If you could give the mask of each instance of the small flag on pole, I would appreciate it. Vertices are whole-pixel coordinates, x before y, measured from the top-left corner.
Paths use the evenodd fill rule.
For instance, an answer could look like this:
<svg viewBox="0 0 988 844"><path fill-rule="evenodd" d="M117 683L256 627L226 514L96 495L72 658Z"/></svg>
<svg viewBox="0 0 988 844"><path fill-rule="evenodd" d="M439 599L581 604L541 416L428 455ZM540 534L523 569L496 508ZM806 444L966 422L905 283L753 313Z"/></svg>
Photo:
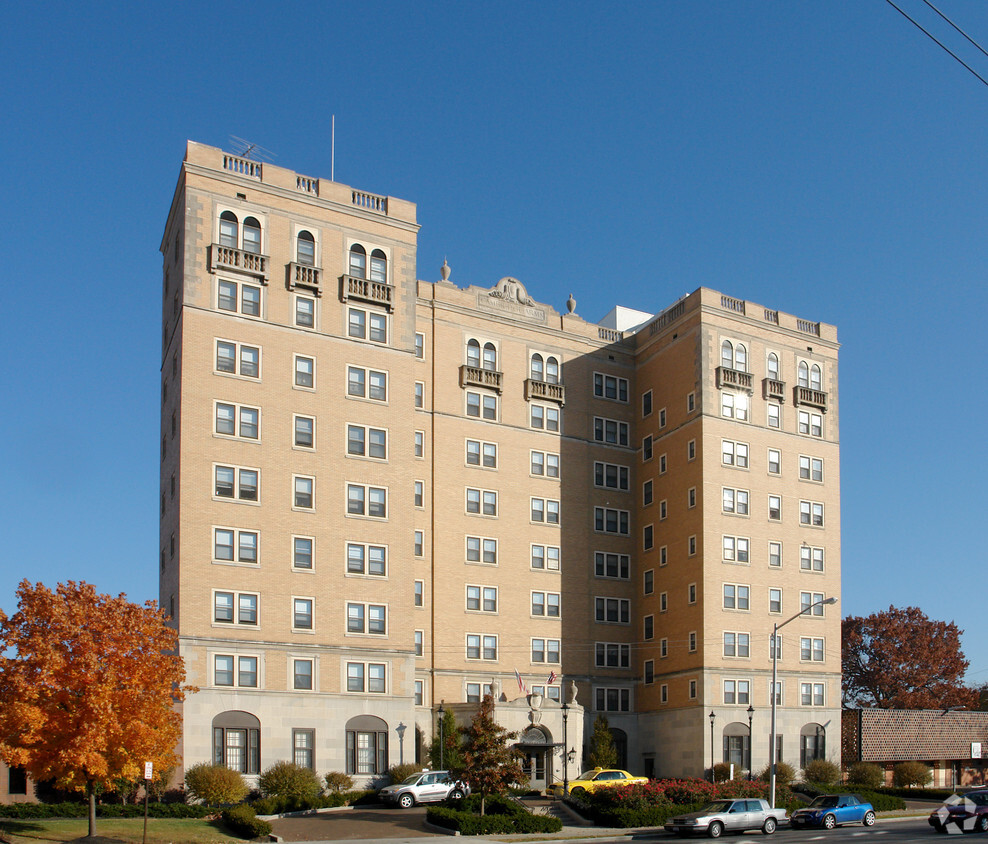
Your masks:
<svg viewBox="0 0 988 844"><path fill-rule="evenodd" d="M557 676L554 671L551 671L547 681L547 684L551 685L555 680Z"/></svg>
<svg viewBox="0 0 988 844"><path fill-rule="evenodd" d="M528 694L529 690L523 681L517 669L514 670L514 671L518 685L520 691Z"/></svg>

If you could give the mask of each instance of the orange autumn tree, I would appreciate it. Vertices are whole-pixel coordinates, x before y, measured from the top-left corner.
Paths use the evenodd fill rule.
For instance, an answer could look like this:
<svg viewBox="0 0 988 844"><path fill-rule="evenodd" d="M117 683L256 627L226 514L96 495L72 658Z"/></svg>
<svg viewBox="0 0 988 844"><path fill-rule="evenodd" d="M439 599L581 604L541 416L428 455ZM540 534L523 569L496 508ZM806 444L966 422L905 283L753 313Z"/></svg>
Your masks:
<svg viewBox="0 0 988 844"><path fill-rule="evenodd" d="M89 799L89 836L95 835L95 791L111 788L121 780L138 781L143 775L143 762L153 762L157 771L173 766L182 721L175 706L192 687L184 687L185 669L177 650L177 633L165 624L165 616L151 600L142 606L129 602L123 594L116 597L97 593L93 586L84 582L59 584L56 591L24 581L17 587L18 611L9 617L0 609L0 758L9 765L23 768L37 781L54 781L60 788L85 792Z"/></svg>

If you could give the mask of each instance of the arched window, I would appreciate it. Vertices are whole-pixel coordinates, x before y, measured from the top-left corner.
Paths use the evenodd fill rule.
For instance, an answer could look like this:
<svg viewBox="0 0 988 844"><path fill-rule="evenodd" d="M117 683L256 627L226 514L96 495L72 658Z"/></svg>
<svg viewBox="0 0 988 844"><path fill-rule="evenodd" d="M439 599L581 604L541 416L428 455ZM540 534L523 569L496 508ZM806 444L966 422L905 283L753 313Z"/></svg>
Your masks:
<svg viewBox="0 0 988 844"><path fill-rule="evenodd" d="M815 363L810 370L810 386L812 389L821 390L822 374L821 367Z"/></svg>
<svg viewBox="0 0 988 844"><path fill-rule="evenodd" d="M302 265L311 266L315 266L315 244L313 235L309 232L304 230L298 233L297 240L297 262Z"/></svg>
<svg viewBox="0 0 988 844"><path fill-rule="evenodd" d="M745 346L742 344L738 343L735 348L735 364L734 368L738 371L742 372L746 372L747 368L747 354Z"/></svg>
<svg viewBox="0 0 988 844"><path fill-rule="evenodd" d="M628 739L625 731L618 728L611 728L610 731L613 739L618 761L615 767L625 769L627 768L628 762L627 756L628 750Z"/></svg>
<svg viewBox="0 0 988 844"><path fill-rule="evenodd" d="M238 221L236 216L230 211L223 211L220 217L219 234L219 245L225 247L238 248Z"/></svg>
<svg viewBox="0 0 988 844"><path fill-rule="evenodd" d="M808 763L817 759L826 759L826 731L823 726L815 723L803 725L800 732L800 767L805 768Z"/></svg>
<svg viewBox="0 0 988 844"><path fill-rule="evenodd" d="M733 368L734 357L733 352L733 347L730 341L724 340L722 343L721 352L722 366L726 368Z"/></svg>
<svg viewBox="0 0 988 844"><path fill-rule="evenodd" d="M346 770L348 774L372 775L385 773L388 768L388 755L387 751L388 735L388 724L377 716L361 715L349 719L346 724Z"/></svg>
<svg viewBox="0 0 988 844"><path fill-rule="evenodd" d="M769 378L775 380L779 380L779 361L778 356L774 353L770 353L767 362L767 373Z"/></svg>
<svg viewBox="0 0 988 844"><path fill-rule="evenodd" d="M370 280L378 282L387 283L387 259L385 253L379 249L372 250L370 261Z"/></svg>
<svg viewBox="0 0 988 844"><path fill-rule="evenodd" d="M559 383L559 365L557 360L555 357L549 356L546 360L546 380L548 383L555 384Z"/></svg>
<svg viewBox="0 0 988 844"><path fill-rule="evenodd" d="M349 257L349 274L354 277L363 279L366 278L366 251L360 244L355 244L350 248Z"/></svg>
<svg viewBox="0 0 988 844"><path fill-rule="evenodd" d="M531 364L530 369L531 375L531 379L537 381L544 381L544 364L542 356L539 354L534 354L531 359Z"/></svg>
<svg viewBox="0 0 988 844"><path fill-rule="evenodd" d="M750 758L749 726L745 723L735 722L725 726L723 733L723 761L727 763L733 763L738 771L748 769Z"/></svg>
<svg viewBox="0 0 988 844"><path fill-rule="evenodd" d="M798 385L804 387L809 387L809 369L807 363L801 361L798 365L797 371L798 375Z"/></svg>
<svg viewBox="0 0 988 844"><path fill-rule="evenodd" d="M243 228L243 251L256 254L261 254L261 229L260 224L256 218L252 217L248 217L244 219Z"/></svg>
<svg viewBox="0 0 988 844"><path fill-rule="evenodd" d="M241 773L256 774L260 772L260 723L257 717L247 712L231 710L217 715L212 722L213 744L213 763L219 765L223 765Z"/></svg>
<svg viewBox="0 0 988 844"><path fill-rule="evenodd" d="M473 367L480 368L480 346L478 341L472 339L467 342L467 365Z"/></svg>
<svg viewBox="0 0 988 844"><path fill-rule="evenodd" d="M491 371L496 371L497 367L497 353L493 343L485 343L483 350L483 369Z"/></svg>

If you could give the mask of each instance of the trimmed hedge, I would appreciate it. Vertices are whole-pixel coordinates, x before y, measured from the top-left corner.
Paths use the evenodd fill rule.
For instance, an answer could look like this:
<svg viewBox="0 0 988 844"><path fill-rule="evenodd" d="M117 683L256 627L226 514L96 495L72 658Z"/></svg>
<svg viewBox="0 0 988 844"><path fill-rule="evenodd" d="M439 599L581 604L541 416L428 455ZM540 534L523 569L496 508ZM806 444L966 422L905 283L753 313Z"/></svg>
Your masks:
<svg viewBox="0 0 988 844"><path fill-rule="evenodd" d="M858 795L863 800L870 803L876 811L891 811L905 809L905 803L901 798L893 794L887 793L892 790L874 791L848 786L811 783L801 783L793 786L793 790L807 795L812 798L820 795L849 793ZM915 793L919 791L911 788L910 792Z"/></svg>
<svg viewBox="0 0 988 844"><path fill-rule="evenodd" d="M36 803L23 803L0 806L0 817L19 819L83 818L88 816L88 803L67 802L54 804ZM190 805L179 803L149 803L148 816L154 818L204 818L217 811L201 805ZM96 809L97 818L125 818L144 817L144 803L138 804L97 804Z"/></svg>
<svg viewBox="0 0 988 844"><path fill-rule="evenodd" d="M224 810L221 815L224 825L236 835L246 839L251 839L270 835L272 831L271 825L265 821L258 819L255 812L250 806L244 805Z"/></svg>
<svg viewBox="0 0 988 844"><path fill-rule="evenodd" d="M562 830L562 821L557 818L539 815L534 815L523 809L516 813L490 813L483 816L456 809L441 806L428 808L427 820L433 824L458 831L462 835L478 835L524 833L554 833Z"/></svg>
<svg viewBox="0 0 988 844"><path fill-rule="evenodd" d="M885 795L904 797L917 798L925 798L939 800L945 800L955 792L951 789L936 788L892 787L883 787L875 791Z"/></svg>
<svg viewBox="0 0 988 844"><path fill-rule="evenodd" d="M305 798L297 797L264 797L254 801L250 804L259 815L271 815L312 810L322 808L334 808L368 802L368 796L376 797L376 792L359 790L340 793L335 792L328 795L320 795Z"/></svg>

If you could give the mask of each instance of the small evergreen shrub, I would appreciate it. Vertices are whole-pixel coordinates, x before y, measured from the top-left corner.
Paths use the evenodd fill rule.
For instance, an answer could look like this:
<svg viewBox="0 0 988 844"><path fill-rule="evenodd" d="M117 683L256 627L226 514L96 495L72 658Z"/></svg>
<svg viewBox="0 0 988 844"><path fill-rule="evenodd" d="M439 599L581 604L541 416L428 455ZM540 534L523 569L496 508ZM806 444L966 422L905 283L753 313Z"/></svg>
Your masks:
<svg viewBox="0 0 988 844"><path fill-rule="evenodd" d="M329 793L340 793L350 791L354 788L354 779L346 773L333 771L326 774L324 778L326 789Z"/></svg>
<svg viewBox="0 0 988 844"><path fill-rule="evenodd" d="M223 824L237 836L247 839L251 839L271 835L272 829L271 824L257 818L254 809L246 805L241 805L222 811L222 817Z"/></svg>
<svg viewBox="0 0 988 844"><path fill-rule="evenodd" d="M796 772L793 766L783 761L776 762L776 781L777 785L791 785L795 778ZM759 780L766 782L770 782L771 772L771 765L767 765L758 776Z"/></svg>
<svg viewBox="0 0 988 844"><path fill-rule="evenodd" d="M856 762L849 767L847 777L847 783L850 785L855 785L870 789L875 789L884 785L885 779L885 774L883 768L877 764L866 762Z"/></svg>
<svg viewBox="0 0 988 844"><path fill-rule="evenodd" d="M522 807L514 806L505 812L507 801L500 802L494 797L487 798L486 813L483 817L473 812L441 806L428 808L427 819L430 823L450 829L456 830L462 835L482 835L524 833L554 833L562 830L562 821L557 818L540 815L533 815ZM498 811L492 811L492 803L497 805Z"/></svg>
<svg viewBox="0 0 988 844"><path fill-rule="evenodd" d="M248 792L248 786L241 774L222 765L215 765L204 762L194 765L186 771L185 782L188 795L206 805L214 805L238 803L244 799Z"/></svg>
<svg viewBox="0 0 988 844"><path fill-rule="evenodd" d="M824 759L816 759L807 763L804 769L804 779L808 782L830 785L836 783L840 780L841 773L839 767L834 763Z"/></svg>
<svg viewBox="0 0 988 844"><path fill-rule="evenodd" d="M902 788L927 785L932 779L932 774L929 767L919 761L907 761L895 765L893 769L893 785Z"/></svg>
<svg viewBox="0 0 988 844"><path fill-rule="evenodd" d="M316 797L321 794L321 786L314 772L308 768L288 761L279 761L269 767L260 775L258 784L263 795L267 796L291 798L299 800L304 800Z"/></svg>

